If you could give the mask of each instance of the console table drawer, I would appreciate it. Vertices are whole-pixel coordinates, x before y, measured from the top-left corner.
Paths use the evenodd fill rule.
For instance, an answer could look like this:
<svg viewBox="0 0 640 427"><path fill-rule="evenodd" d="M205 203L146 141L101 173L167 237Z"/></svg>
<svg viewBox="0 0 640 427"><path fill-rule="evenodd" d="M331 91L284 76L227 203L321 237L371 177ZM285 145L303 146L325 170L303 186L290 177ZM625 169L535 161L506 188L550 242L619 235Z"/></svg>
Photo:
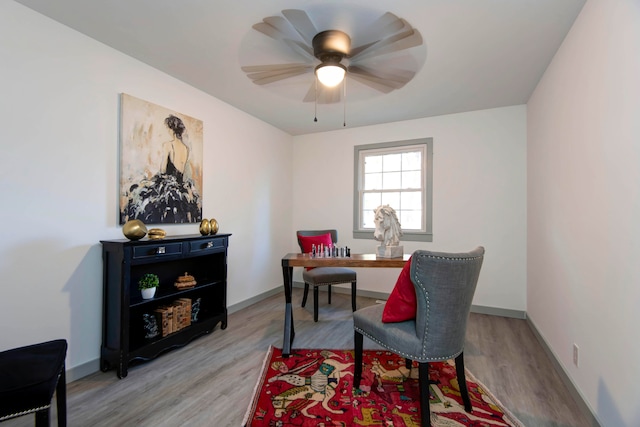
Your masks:
<svg viewBox="0 0 640 427"><path fill-rule="evenodd" d="M132 259L144 259L152 257L160 257L180 255L182 252L182 243L176 243L161 243L153 245L149 245L139 246L133 248L133 254Z"/></svg>
<svg viewBox="0 0 640 427"><path fill-rule="evenodd" d="M227 246L226 240L228 239L225 237L216 237L218 238L213 238L194 241L189 242L189 253L195 254L204 252L209 251L215 251L223 249Z"/></svg>

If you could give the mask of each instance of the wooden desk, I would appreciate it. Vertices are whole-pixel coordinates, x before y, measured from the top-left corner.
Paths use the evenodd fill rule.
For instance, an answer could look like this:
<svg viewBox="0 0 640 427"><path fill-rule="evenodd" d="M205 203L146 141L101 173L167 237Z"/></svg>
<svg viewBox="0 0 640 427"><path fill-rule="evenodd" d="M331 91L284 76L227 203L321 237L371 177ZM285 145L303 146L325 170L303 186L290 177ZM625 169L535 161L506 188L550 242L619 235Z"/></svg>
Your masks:
<svg viewBox="0 0 640 427"><path fill-rule="evenodd" d="M349 257L313 257L308 254L290 253L282 257L283 278L286 302L283 347L282 353L286 358L290 353L295 335L292 304L293 270L294 267L340 267L355 268L359 267L374 268L402 268L409 258L411 254L406 254L401 258L380 258L373 254L353 254Z"/></svg>

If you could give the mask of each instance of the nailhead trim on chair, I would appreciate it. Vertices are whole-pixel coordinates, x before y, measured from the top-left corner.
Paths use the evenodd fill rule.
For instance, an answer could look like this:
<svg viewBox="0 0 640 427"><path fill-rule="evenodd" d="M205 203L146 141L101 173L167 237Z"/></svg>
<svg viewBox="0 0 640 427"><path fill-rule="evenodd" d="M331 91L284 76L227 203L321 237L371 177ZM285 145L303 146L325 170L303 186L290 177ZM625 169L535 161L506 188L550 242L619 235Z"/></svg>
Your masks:
<svg viewBox="0 0 640 427"><path fill-rule="evenodd" d="M425 293L426 297L426 326L425 324L426 332L426 336L428 336L429 325L430 305L430 300L428 292L424 288L418 279L419 284L423 289ZM427 349L426 346L426 340L423 335L422 344L422 349L423 355L426 354Z"/></svg>
<svg viewBox="0 0 640 427"><path fill-rule="evenodd" d="M426 255L426 257L431 258L437 259L454 260L458 260L469 261L481 258L481 256L475 257L445 257L429 255Z"/></svg>
<svg viewBox="0 0 640 427"><path fill-rule="evenodd" d="M362 330L356 327L355 329L360 333L385 348L406 358L419 361L437 361L453 359L458 356L462 352L455 353L449 356L441 357L419 358L423 360L418 360L414 355L410 355L404 352L387 345L386 344L371 336Z"/></svg>
<svg viewBox="0 0 640 427"><path fill-rule="evenodd" d="M15 413L0 417L0 421L3 421L8 420L12 418L18 417L32 413L37 412L41 410L50 408L50 405L47 405L27 410Z"/></svg>
<svg viewBox="0 0 640 427"><path fill-rule="evenodd" d="M429 333L429 320L428 322L430 311L430 302L429 295L427 291L420 280L418 278L418 284L422 289L426 298L426 326L425 324L426 332L427 337ZM426 348L426 340L423 335L422 344L422 358L426 353L427 349ZM433 256L429 255L428 258L442 259L446 259L446 257ZM415 261L420 263L420 257ZM432 360L434 358L428 358Z"/></svg>

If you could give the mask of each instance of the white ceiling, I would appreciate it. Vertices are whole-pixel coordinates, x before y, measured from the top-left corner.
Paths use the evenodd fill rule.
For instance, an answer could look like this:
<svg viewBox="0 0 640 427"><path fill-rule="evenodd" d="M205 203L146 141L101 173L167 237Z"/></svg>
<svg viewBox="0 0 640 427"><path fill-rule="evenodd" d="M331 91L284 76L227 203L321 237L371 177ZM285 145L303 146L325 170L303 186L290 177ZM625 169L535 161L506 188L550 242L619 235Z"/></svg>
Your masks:
<svg viewBox="0 0 640 427"><path fill-rule="evenodd" d="M15 0L20 3L185 82L293 135L342 129L346 108L346 127L353 127L513 105L525 104L578 14L587 0L270 0ZM318 30L337 29L347 32L354 38L379 16L388 11L406 20L421 33L424 44L404 52L419 70L415 77L401 89L386 95L348 79L346 103L317 105L318 122L314 122L314 103L301 102L313 81L312 73L264 86L255 85L239 67L245 66L300 61L286 54L282 46L251 28L266 17L280 15L283 9L300 9L307 12Z"/></svg>

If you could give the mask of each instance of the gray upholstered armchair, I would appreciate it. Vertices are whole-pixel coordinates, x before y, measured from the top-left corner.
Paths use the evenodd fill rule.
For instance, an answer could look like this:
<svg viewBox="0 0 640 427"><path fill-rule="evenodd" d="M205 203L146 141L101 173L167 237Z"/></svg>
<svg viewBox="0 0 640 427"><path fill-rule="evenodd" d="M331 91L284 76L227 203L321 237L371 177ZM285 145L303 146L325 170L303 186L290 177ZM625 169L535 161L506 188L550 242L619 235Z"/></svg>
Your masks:
<svg viewBox="0 0 640 427"><path fill-rule="evenodd" d="M410 269L410 276L416 292L417 302L416 319L397 323L385 323L381 322L384 305L380 304L359 310L354 313L355 344L355 360L354 387L359 388L362 372L363 335L367 337L383 347L406 358L409 369L411 360L419 362L419 383L422 426L430 426L428 362L455 359L456 369L462 399L466 412L471 412L472 408L466 384L463 355L467 322L484 255L484 247L479 247L468 253L445 253L420 250L413 252Z"/></svg>
<svg viewBox="0 0 640 427"><path fill-rule="evenodd" d="M328 303L331 304L331 285L346 283L351 283L351 296L352 310L356 311L356 288L357 276L354 270L343 267L319 267L311 269L307 269L303 270L304 292L302 303L302 307L305 307L309 290L309 286L313 286L314 298L314 321L318 322L318 303L319 293L318 288L321 286L327 286L328 296ZM296 234L301 251L304 253L305 249L302 240L306 237L312 237L331 234L331 242L334 246L338 241L337 234L337 230L333 229L328 230L299 230Z"/></svg>

